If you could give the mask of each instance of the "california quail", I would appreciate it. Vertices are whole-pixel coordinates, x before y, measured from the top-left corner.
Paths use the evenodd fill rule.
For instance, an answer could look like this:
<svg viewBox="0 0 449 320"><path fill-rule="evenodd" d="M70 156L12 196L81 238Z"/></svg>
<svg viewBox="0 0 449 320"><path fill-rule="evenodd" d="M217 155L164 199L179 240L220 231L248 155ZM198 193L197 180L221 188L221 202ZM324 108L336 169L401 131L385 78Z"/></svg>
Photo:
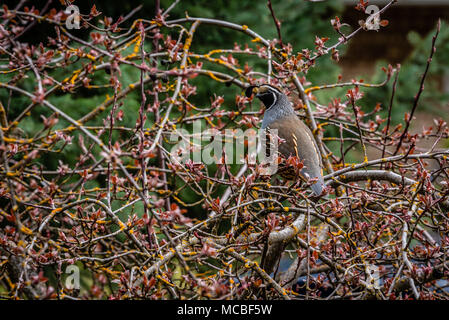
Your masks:
<svg viewBox="0 0 449 320"><path fill-rule="evenodd" d="M320 156L311 131L296 115L291 103L286 95L277 88L271 85L264 84L259 86L249 86L246 90L245 95L250 98L253 93L262 101L266 108L262 124L262 129L271 130L278 130L277 134L284 142L279 144L278 151L283 158L287 159L291 156L295 156L303 162L304 167L298 172L291 165L283 164L279 165L277 173L284 178L288 180L295 180L299 178L304 181L308 181L308 179L316 178L316 181L310 186L316 195L321 195L324 183L322 175Z"/></svg>

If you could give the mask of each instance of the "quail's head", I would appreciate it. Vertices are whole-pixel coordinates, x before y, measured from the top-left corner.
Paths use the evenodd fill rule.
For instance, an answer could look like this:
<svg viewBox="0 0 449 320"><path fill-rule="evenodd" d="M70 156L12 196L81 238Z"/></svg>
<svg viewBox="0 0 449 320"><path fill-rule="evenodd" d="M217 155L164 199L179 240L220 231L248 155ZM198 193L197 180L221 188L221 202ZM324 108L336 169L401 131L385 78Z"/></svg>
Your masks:
<svg viewBox="0 0 449 320"><path fill-rule="evenodd" d="M245 94L247 97L251 97L254 93L257 98L261 100L264 105L267 109L275 105L277 101L281 99L284 95L279 89L274 86L266 84L263 84L259 86L250 86L246 89Z"/></svg>

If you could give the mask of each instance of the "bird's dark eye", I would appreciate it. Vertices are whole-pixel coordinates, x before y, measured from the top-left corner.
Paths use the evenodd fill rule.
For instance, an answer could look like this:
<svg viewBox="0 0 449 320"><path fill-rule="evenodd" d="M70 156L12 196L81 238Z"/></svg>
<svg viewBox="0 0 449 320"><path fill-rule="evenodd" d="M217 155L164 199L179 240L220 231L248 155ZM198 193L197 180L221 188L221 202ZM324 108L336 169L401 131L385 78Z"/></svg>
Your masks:
<svg viewBox="0 0 449 320"><path fill-rule="evenodd" d="M258 95L258 97L264 104L266 108L270 108L274 103L276 98L274 93L270 91L263 93Z"/></svg>

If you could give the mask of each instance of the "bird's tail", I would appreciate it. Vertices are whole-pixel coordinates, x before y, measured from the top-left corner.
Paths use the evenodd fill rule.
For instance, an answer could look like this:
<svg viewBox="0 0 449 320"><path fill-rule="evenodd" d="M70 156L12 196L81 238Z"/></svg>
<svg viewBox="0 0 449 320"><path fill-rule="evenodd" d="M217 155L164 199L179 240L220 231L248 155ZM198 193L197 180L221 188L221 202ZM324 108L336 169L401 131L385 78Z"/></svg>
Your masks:
<svg viewBox="0 0 449 320"><path fill-rule="evenodd" d="M316 196L320 196L322 194L324 187L324 181L322 176L320 172L312 172L311 174L306 172L304 168L301 172L301 173L304 178L304 176L307 177L302 179L306 181L307 181L307 178L315 178L317 179L314 184L311 185L311 188L313 192L314 192Z"/></svg>
<svg viewBox="0 0 449 320"><path fill-rule="evenodd" d="M322 181L319 180L312 185L311 186L312 191L318 196L321 195L322 191L323 191L323 187L324 185Z"/></svg>

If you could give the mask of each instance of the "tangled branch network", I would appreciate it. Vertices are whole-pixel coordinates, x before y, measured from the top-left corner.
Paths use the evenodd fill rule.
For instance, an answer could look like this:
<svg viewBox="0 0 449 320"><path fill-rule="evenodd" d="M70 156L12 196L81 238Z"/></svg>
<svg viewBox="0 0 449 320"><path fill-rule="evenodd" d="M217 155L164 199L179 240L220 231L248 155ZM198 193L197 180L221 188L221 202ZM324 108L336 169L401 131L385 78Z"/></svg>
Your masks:
<svg viewBox="0 0 449 320"><path fill-rule="evenodd" d="M325 57L338 58L338 48L366 28L362 26L345 35L339 19L331 20L339 41L327 46L328 39L316 37L314 50L295 51L281 37L281 26L269 1L278 39L267 39L247 26L221 20L190 17L169 19L177 0L166 11L157 7L155 18L132 20L138 9L116 21L102 15L94 6L89 14L80 14L80 30L67 29L68 14L61 9L0 8L0 269L0 293L3 298L54 299L146 298L152 299L447 299L449 208L448 150L439 148L439 142L449 137L447 123L439 119L416 134L409 133L436 45L438 30L434 37L427 65L423 67L420 87L402 125L391 121L400 66L384 68L386 80L378 85L357 81L313 85L306 81L307 71ZM261 174L261 165L246 151L255 145L249 134L239 141L238 132L259 128L264 108L243 93L246 87L270 82L289 96L299 117L310 127L323 162L325 194L313 199L309 184ZM211 26L246 35L248 41L205 52L193 51L199 34ZM392 83L390 106L364 106L364 113L360 102L365 90L377 90ZM35 45L22 41L36 23L51 25L52 32L45 43ZM224 96L217 90L199 105L195 97L206 92L197 83L206 79L217 88L234 89L235 97ZM333 98L326 106L317 102L315 93L345 87L346 96ZM222 144L229 140L231 147L210 153L213 137ZM347 155L354 148L360 151L362 161L349 163ZM428 141L429 149L418 148L418 141ZM244 153L237 161L234 151L239 146ZM381 157L370 158L368 150L377 150ZM85 104L81 96L100 96ZM379 11L379 15L395 4L393 0ZM254 67L264 65L264 71Z"/></svg>

